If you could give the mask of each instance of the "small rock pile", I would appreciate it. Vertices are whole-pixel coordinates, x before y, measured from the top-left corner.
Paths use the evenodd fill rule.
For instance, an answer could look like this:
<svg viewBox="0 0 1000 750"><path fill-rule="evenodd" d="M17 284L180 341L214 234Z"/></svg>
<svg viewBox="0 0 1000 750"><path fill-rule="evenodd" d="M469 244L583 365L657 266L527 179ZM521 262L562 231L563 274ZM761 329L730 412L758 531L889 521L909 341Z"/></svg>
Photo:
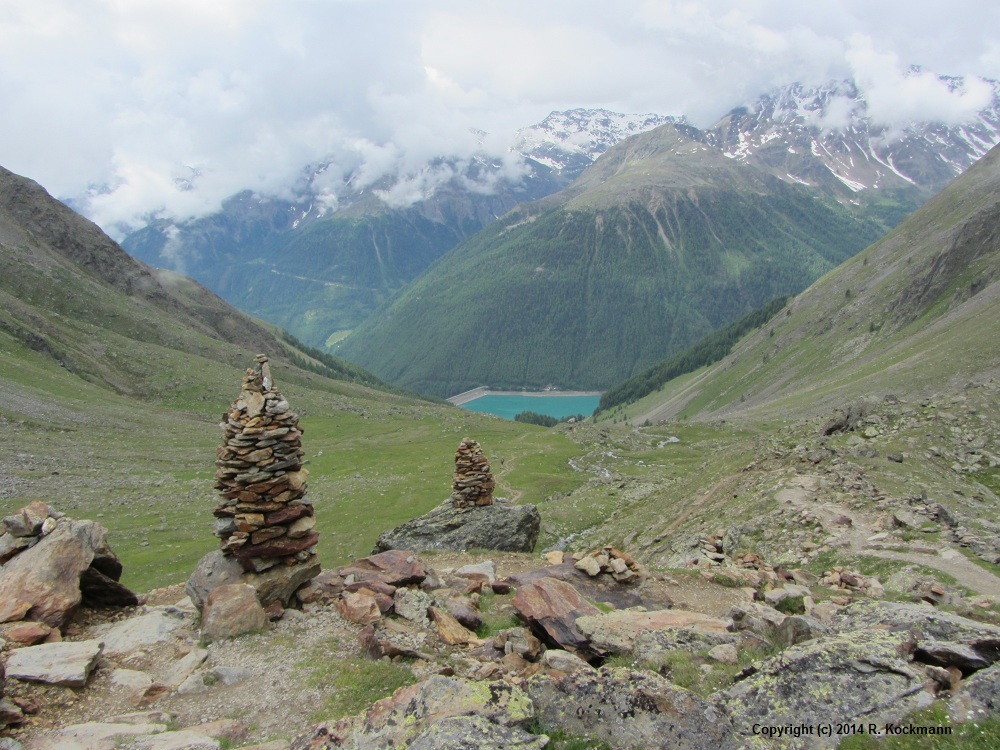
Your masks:
<svg viewBox="0 0 1000 750"><path fill-rule="evenodd" d="M856 571L850 571L843 567L838 566L820 576L819 584L829 588L862 593L871 596L880 596L884 595L883 587L877 579L869 579Z"/></svg>
<svg viewBox="0 0 1000 750"><path fill-rule="evenodd" d="M451 500L453 506L457 508L492 505L495 483L489 462L477 441L470 438L464 438L455 453L455 470Z"/></svg>
<svg viewBox="0 0 1000 750"><path fill-rule="evenodd" d="M235 556L245 571L260 572L281 564L289 566L308 561L314 553L319 534L313 530L315 524L313 507L306 497L306 472L302 467L301 431L296 415L273 384L266 355L257 355L257 367L247 370L241 392L223 418L224 440L217 452L216 489L220 491L221 501L214 511L216 518L215 533L220 539L223 552Z"/></svg>
<svg viewBox="0 0 1000 750"><path fill-rule="evenodd" d="M36 545L42 537L54 530L58 519L65 516L44 503L36 500L3 519L0 526L0 565L4 564L23 551Z"/></svg>
<svg viewBox="0 0 1000 750"><path fill-rule="evenodd" d="M642 566L629 555L616 549L609 544L602 548L593 550L580 558L574 563L574 567L586 573L591 577L595 577L603 573L611 575L618 583L631 583L639 581L645 574Z"/></svg>

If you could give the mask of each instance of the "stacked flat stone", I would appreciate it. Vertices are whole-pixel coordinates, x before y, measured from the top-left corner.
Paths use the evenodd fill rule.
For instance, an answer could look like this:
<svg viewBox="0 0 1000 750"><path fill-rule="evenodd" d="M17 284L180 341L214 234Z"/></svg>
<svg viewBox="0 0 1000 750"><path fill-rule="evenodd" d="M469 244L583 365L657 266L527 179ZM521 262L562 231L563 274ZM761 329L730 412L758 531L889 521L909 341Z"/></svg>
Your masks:
<svg viewBox="0 0 1000 750"><path fill-rule="evenodd" d="M459 508L474 506L493 505L493 491L495 484L488 460L477 441L470 438L464 438L457 449L455 456L455 470L451 500L453 506Z"/></svg>
<svg viewBox="0 0 1000 750"><path fill-rule="evenodd" d="M247 571L260 572L281 564L289 566L310 561L319 535L313 529L315 523L313 507L306 497L306 471L302 467L301 431L296 415L273 384L266 355L256 355L257 366L246 371L241 392L223 418L224 439L217 451L216 489L220 491L221 499L215 510L215 535L220 538L223 552L236 558Z"/></svg>

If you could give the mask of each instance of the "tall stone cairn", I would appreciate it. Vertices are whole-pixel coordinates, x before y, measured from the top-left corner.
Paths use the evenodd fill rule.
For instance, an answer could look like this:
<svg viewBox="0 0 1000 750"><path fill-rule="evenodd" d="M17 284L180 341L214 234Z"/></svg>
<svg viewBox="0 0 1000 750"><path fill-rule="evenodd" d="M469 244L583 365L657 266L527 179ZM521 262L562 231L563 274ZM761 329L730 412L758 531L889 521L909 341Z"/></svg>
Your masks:
<svg viewBox="0 0 1000 750"><path fill-rule="evenodd" d="M470 438L464 438L455 453L455 469L451 499L452 505L457 508L492 505L495 482L488 460L477 441Z"/></svg>
<svg viewBox="0 0 1000 750"><path fill-rule="evenodd" d="M216 487L222 497L215 511L215 535L220 538L223 553L235 556L245 571L261 572L277 565L291 566L308 561L314 553L319 534L313 530L315 523L313 507L306 497L306 470L302 468L301 430L298 426L298 417L274 385L266 355L256 355L257 366L246 371L241 392L223 418L224 439L217 451Z"/></svg>

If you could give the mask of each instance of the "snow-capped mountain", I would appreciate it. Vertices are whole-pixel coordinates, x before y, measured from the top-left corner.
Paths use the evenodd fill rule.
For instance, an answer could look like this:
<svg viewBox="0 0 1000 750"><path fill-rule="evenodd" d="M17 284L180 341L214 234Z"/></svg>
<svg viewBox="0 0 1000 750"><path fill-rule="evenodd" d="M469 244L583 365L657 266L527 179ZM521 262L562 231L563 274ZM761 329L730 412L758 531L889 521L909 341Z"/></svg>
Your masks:
<svg viewBox="0 0 1000 750"><path fill-rule="evenodd" d="M541 123L521 129L516 133L512 150L561 174L577 174L592 163L612 146L628 137L654 128L667 123L682 123L684 119L654 114L621 114L602 109L576 109L560 112L551 112Z"/></svg>
<svg viewBox="0 0 1000 750"><path fill-rule="evenodd" d="M730 157L763 168L786 181L853 193L880 188L913 187L934 193L1000 142L1000 81L987 81L993 90L992 102L972 118L955 126L935 121L881 124L871 116L865 94L852 81L837 81L813 88L794 84L759 98L753 105L734 109L706 132L707 141ZM965 86L961 78L939 78L953 90Z"/></svg>

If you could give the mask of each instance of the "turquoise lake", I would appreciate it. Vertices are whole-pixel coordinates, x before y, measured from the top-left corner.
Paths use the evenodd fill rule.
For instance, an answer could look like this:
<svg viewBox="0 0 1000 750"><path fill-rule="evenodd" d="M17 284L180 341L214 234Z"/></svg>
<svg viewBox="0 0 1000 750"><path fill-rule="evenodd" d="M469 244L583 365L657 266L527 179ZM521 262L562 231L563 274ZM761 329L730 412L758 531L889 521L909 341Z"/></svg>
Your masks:
<svg viewBox="0 0 1000 750"><path fill-rule="evenodd" d="M600 402L600 395L520 395L488 394L463 404L462 408L474 411L487 413L513 420L516 414L526 411L531 411L558 419L579 415L590 416Z"/></svg>

